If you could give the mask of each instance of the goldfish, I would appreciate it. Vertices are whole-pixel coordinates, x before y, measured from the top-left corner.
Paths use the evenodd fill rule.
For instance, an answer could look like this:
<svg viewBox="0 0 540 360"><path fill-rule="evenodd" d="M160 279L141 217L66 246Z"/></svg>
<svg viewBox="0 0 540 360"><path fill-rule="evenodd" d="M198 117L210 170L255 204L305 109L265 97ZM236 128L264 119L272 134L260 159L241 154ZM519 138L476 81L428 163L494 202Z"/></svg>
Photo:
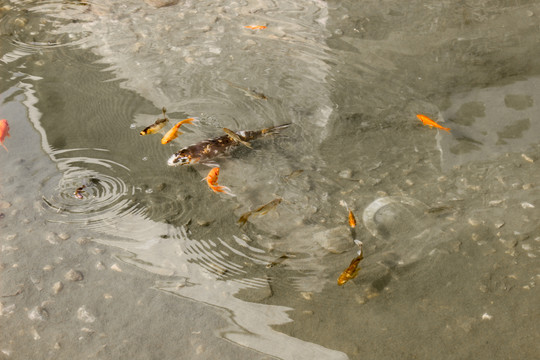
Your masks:
<svg viewBox="0 0 540 360"><path fill-rule="evenodd" d="M158 119L151 125L147 127L143 130L140 133L141 136L155 133L162 129L168 121L168 119L166 116L166 109L162 107L163 117L165 118L159 119Z"/></svg>
<svg viewBox="0 0 540 360"><path fill-rule="evenodd" d="M230 86L240 90L243 91L246 96L251 97L255 99L262 100L267 100L267 96L262 93L257 91L242 87L231 82L227 80L225 80L229 85Z"/></svg>
<svg viewBox="0 0 540 360"><path fill-rule="evenodd" d="M7 152L8 150L6 146L5 146L4 142L5 136L10 137L9 130L9 125L6 119L1 119L0 122L0 142Z"/></svg>
<svg viewBox="0 0 540 360"><path fill-rule="evenodd" d="M337 284L340 286L344 284L348 281L355 278L358 274L361 268L359 266L360 261L363 259L363 252L362 248L361 248L358 255L353 259L348 267L342 272L337 281Z"/></svg>
<svg viewBox="0 0 540 360"><path fill-rule="evenodd" d="M73 195L79 199L83 199L82 191L83 192L84 192L84 188L87 186L83 184L83 185L76 189Z"/></svg>
<svg viewBox="0 0 540 360"><path fill-rule="evenodd" d="M240 144L240 143L227 134L216 138L205 140L181 149L170 157L167 162L169 166L191 165L200 163L203 164L212 164L213 159L229 152ZM263 137L279 133L283 129L287 128L291 124L285 124L260 130L250 131L235 131L234 133L243 141L248 142Z"/></svg>
<svg viewBox="0 0 540 360"><path fill-rule="evenodd" d="M348 211L348 221L349 225L351 228L355 228L356 226L356 219L353 213L349 208L347 204L344 200L340 200L340 205L344 206Z"/></svg>
<svg viewBox="0 0 540 360"><path fill-rule="evenodd" d="M276 198L270 202L264 205L263 205L252 211L249 211L245 213L239 218L237 222L242 225L244 225L247 221L250 216L255 214L260 215L264 215L268 213L268 212L276 207L281 203L282 199L280 198Z"/></svg>
<svg viewBox="0 0 540 360"><path fill-rule="evenodd" d="M228 187L218 185L219 169L220 171L219 167L213 167L208 174L203 180L206 180L209 187L215 192L219 192L224 193L231 196L235 196L230 190Z"/></svg>
<svg viewBox="0 0 540 360"><path fill-rule="evenodd" d="M424 125L429 126L432 128L434 127L440 129L450 132L451 129L449 128L444 127L440 125L428 117L424 115L420 114L416 114L417 117Z"/></svg>
<svg viewBox="0 0 540 360"><path fill-rule="evenodd" d="M224 132L228 135L235 141L242 144L247 147L249 148L253 148L252 147L250 143L241 139L238 134L227 128L223 128Z"/></svg>
<svg viewBox="0 0 540 360"><path fill-rule="evenodd" d="M244 26L244 28L251 29L251 30L255 30L266 29L267 27L268 26L260 25L247 25L249 26Z"/></svg>
<svg viewBox="0 0 540 360"><path fill-rule="evenodd" d="M356 226L356 220L354 215L352 211L350 210L349 209L348 221L351 228L355 228Z"/></svg>
<svg viewBox="0 0 540 360"><path fill-rule="evenodd" d="M177 136L182 134L183 133L179 131L179 129L182 125L186 123L191 124L197 119L194 118L189 118L183 120L179 122L165 134L161 141L162 144L166 144L168 143L177 137Z"/></svg>

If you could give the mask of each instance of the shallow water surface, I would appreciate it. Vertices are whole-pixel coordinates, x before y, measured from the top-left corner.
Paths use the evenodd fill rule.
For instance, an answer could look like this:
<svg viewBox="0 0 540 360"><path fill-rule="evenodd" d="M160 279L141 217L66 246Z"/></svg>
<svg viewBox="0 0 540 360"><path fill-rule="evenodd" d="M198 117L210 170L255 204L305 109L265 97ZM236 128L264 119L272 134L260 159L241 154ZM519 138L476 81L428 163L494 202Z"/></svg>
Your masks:
<svg viewBox="0 0 540 360"><path fill-rule="evenodd" d="M8 119L12 135L4 141L10 152L0 151L0 202L2 357L18 359L41 354L46 358L228 358L233 359L532 358L538 353L538 291L540 232L536 219L540 216L538 118L538 31L540 7L536 2L401 2L243 1L156 2L149 0L70 2L4 2L0 8L0 118ZM211 192L203 179L211 168L205 165L167 167L167 158L184 146L225 134L222 129L255 130L288 123L292 126L215 160L220 167L219 184L228 186L235 196ZM364 256L358 276L339 287L336 280L358 254L360 240ZM197 124L181 126L182 135L163 146L159 139L176 121L196 116ZM159 134L140 136L139 132L161 116L163 106L170 121ZM240 216L278 198L283 200L266 214L253 214L244 226L238 223ZM423 113L452 130L447 132L423 126L414 115ZM347 207L356 214L357 228L347 225ZM264 29L248 29L246 25L264 25Z"/></svg>

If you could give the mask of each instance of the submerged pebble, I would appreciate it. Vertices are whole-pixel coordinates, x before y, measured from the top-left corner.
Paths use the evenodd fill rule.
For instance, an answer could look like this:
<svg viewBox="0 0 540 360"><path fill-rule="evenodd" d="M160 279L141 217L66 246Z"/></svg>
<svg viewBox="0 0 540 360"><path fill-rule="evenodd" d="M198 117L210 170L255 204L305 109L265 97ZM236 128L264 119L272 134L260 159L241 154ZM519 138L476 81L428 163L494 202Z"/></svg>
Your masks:
<svg viewBox="0 0 540 360"><path fill-rule="evenodd" d="M55 283L54 283L52 287L52 289L54 294L58 294L63 288L63 283L59 281Z"/></svg>
<svg viewBox="0 0 540 360"><path fill-rule="evenodd" d="M346 251L350 248L353 243L351 237L348 227L344 226L340 226L335 228L319 232L313 235L314 241L320 245L324 249L332 253L338 254Z"/></svg>
<svg viewBox="0 0 540 360"><path fill-rule="evenodd" d="M33 326L31 329L31 333L34 340L38 340L42 338L41 337L37 331Z"/></svg>
<svg viewBox="0 0 540 360"><path fill-rule="evenodd" d="M210 225L212 221L204 220L197 220L197 224L200 226L205 227Z"/></svg>
<svg viewBox="0 0 540 360"><path fill-rule="evenodd" d="M28 317L30 320L34 320L43 321L47 319L48 319L49 315L47 311L44 308L37 306L33 308L28 312Z"/></svg>
<svg viewBox="0 0 540 360"><path fill-rule="evenodd" d="M340 176L339 177L346 179L350 179L352 176L352 170L348 169L347 169L340 171L338 175Z"/></svg>
<svg viewBox="0 0 540 360"><path fill-rule="evenodd" d="M84 279L83 274L79 271L72 269L70 269L64 276L66 280L73 281L80 281Z"/></svg>
<svg viewBox="0 0 540 360"><path fill-rule="evenodd" d="M83 306L79 308L77 312L77 318L82 321L87 323L91 323L95 322L96 318L96 317L89 312L88 311L85 307L86 306Z"/></svg>
<svg viewBox="0 0 540 360"><path fill-rule="evenodd" d="M83 245L86 244L91 241L91 239L87 237L81 237L76 240L76 241L79 245Z"/></svg>
<svg viewBox="0 0 540 360"><path fill-rule="evenodd" d="M46 240L50 243L54 245L59 243L58 240L58 239L55 233L48 233L46 236Z"/></svg>
<svg viewBox="0 0 540 360"><path fill-rule="evenodd" d="M0 314L1 316L10 315L14 313L16 306L15 304L5 305L4 304L0 302Z"/></svg>
<svg viewBox="0 0 540 360"><path fill-rule="evenodd" d="M534 159L533 159L527 155L523 153L522 155L521 153L522 158L527 161L531 163L535 162L534 161Z"/></svg>
<svg viewBox="0 0 540 360"><path fill-rule="evenodd" d="M122 272L122 270L116 263L114 264L110 267L110 269L118 272Z"/></svg>
<svg viewBox="0 0 540 360"><path fill-rule="evenodd" d="M532 204L528 202L522 202L521 204L522 208L526 209L530 208L534 208L536 207Z"/></svg>
<svg viewBox="0 0 540 360"><path fill-rule="evenodd" d="M11 235L7 235L5 239L8 241L14 240L17 236L17 234L9 234Z"/></svg>

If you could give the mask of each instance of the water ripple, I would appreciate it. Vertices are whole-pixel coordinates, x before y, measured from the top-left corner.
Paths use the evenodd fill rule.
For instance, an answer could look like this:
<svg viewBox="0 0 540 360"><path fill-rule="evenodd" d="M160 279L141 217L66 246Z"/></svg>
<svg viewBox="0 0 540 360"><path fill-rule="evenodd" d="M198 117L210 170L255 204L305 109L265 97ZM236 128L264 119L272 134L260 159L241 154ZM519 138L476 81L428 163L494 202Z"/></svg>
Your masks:
<svg viewBox="0 0 540 360"><path fill-rule="evenodd" d="M72 157L58 160L58 165L62 172L62 176L55 185L56 179L49 179L49 183L44 184L43 203L45 209L55 212L58 216L51 221L70 223L83 223L89 228L100 227L110 222L111 218L117 218L126 214L142 212L140 208L134 206L130 198L135 192L135 188L123 180L129 177L129 168L111 160L85 157Z"/></svg>
<svg viewBox="0 0 540 360"><path fill-rule="evenodd" d="M0 34L8 35L13 48L5 52L0 61L8 63L23 57L51 49L56 49L70 45L81 46L86 40L89 33L75 24L84 20L84 15L87 10L87 5L83 3L67 3L63 1L44 1L37 4L23 2L12 5L6 5L0 9ZM35 16L31 13L36 13L40 16ZM59 31L62 26L63 31Z"/></svg>

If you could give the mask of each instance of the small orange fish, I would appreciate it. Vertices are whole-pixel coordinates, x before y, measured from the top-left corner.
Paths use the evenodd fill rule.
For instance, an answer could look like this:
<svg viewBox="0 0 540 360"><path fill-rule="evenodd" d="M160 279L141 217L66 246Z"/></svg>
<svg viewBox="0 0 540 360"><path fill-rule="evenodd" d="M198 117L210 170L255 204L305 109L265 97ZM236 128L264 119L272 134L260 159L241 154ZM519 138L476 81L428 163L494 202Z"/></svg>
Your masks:
<svg viewBox="0 0 540 360"><path fill-rule="evenodd" d="M192 124L193 121L197 119L194 118L189 118L179 122L165 134L161 141L162 144L166 144L176 138L177 136L182 134L182 132L179 132L179 128L185 123Z"/></svg>
<svg viewBox="0 0 540 360"><path fill-rule="evenodd" d="M219 169L219 167L213 167L208 174L203 180L206 180L208 185L213 191L217 193L218 192L224 193L231 196L235 196L230 190L228 187L218 185Z"/></svg>
<svg viewBox="0 0 540 360"><path fill-rule="evenodd" d="M348 281L355 278L358 274L361 268L358 266L360 262L363 258L363 252L364 251L360 250L360 254L352 260L348 268L343 271L339 277L336 283L340 286L344 284Z"/></svg>
<svg viewBox="0 0 540 360"><path fill-rule="evenodd" d="M440 125L428 117L424 115L420 114L417 114L416 116L424 125L429 126L432 128L434 127L440 129L450 132L451 129L449 128L444 127Z"/></svg>
<svg viewBox="0 0 540 360"><path fill-rule="evenodd" d="M152 134L156 133L164 127L168 121L168 119L166 116L166 109L162 108L163 115L163 119L158 119L151 125L142 130L140 133L141 136Z"/></svg>
<svg viewBox="0 0 540 360"><path fill-rule="evenodd" d="M7 148L4 143L5 136L10 137L9 130L9 125L6 119L1 119L0 122L0 142L7 152L8 150Z"/></svg>
<svg viewBox="0 0 540 360"><path fill-rule="evenodd" d="M348 221L351 228L355 228L356 226L356 220L354 215L352 211L350 210L349 209Z"/></svg>
<svg viewBox="0 0 540 360"><path fill-rule="evenodd" d="M263 25L250 25L248 26L244 26L244 28L251 29L251 30L255 30L266 29L267 27Z"/></svg>

